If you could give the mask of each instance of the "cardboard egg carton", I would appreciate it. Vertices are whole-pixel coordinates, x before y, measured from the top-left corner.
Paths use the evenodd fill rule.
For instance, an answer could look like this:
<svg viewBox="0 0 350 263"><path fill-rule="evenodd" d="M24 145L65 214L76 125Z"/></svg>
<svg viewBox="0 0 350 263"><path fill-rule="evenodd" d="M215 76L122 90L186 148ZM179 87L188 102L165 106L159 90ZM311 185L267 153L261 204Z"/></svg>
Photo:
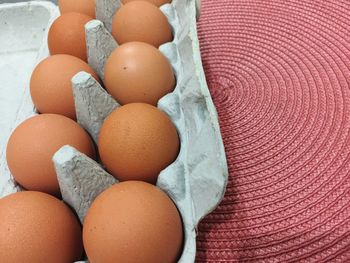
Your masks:
<svg viewBox="0 0 350 263"><path fill-rule="evenodd" d="M176 75L177 83L174 91L160 99L157 107L167 113L178 130L181 143L180 153L176 161L161 172L158 178L157 186L167 193L175 203L182 217L184 229L184 243L183 252L179 262L195 262L196 246L196 231L199 221L216 207L223 197L227 181L228 174L225 153L219 127L216 110L211 98L206 82L201 60L196 28L196 16L199 12L199 2L194 0L173 0L171 4L167 4L160 7L161 11L165 14L173 30L174 40L159 47L160 51L168 58ZM63 198L77 213L82 223L87 211L94 199L103 191L110 186L119 182L105 170L102 165L69 146L64 146L54 155L53 159ZM72 83L78 122L89 132L95 142L98 143L98 134L105 118L114 110L120 106L87 72L80 72L72 79ZM98 20L93 20L86 24L86 32L89 63L103 81L104 64L111 53L118 45L110 34L112 17L116 10L121 6L120 1L110 0L96 0L96 15ZM8 192L18 191L18 187L10 175L7 187ZM21 109L29 117L28 108L34 109L29 96L29 102Z"/></svg>
<svg viewBox="0 0 350 263"><path fill-rule="evenodd" d="M29 86L29 81L32 70L36 64L49 55L47 44L47 33L50 25L59 14L58 8L52 3L45 1L32 1L23 3L5 4L0 4L0 78L1 82L0 97L0 114L2 117L0 123L0 198L7 195L22 190L15 182L9 171L6 160L6 147L8 139L13 129L23 121L37 113L30 97Z"/></svg>

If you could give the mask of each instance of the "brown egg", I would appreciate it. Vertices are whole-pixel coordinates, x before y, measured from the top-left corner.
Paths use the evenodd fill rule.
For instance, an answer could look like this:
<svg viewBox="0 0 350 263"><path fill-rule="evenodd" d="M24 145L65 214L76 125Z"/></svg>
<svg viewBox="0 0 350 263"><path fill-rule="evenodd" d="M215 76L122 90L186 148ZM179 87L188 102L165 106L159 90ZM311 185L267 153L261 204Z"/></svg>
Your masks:
<svg viewBox="0 0 350 263"><path fill-rule="evenodd" d="M138 41L148 43L158 48L161 44L172 41L173 37L172 34L172 30L165 15L159 10L159 8L148 2L144 1L133 1L121 7L116 13L113 18L112 25L112 34L119 45L127 42Z"/></svg>
<svg viewBox="0 0 350 263"><path fill-rule="evenodd" d="M160 172L173 162L175 161L179 151L179 140L176 128L166 114L155 107L147 104L139 103L132 103L118 108L107 117L100 131L99 138L99 151L101 159L106 168L110 172L118 179L122 181L129 180L140 180L155 183Z"/></svg>
<svg viewBox="0 0 350 263"><path fill-rule="evenodd" d="M58 0L58 4L61 14L63 14L71 12L75 12L84 14L91 17L91 18L95 18L96 17L95 12L95 0L73 0L75 1L69 0Z"/></svg>
<svg viewBox="0 0 350 263"><path fill-rule="evenodd" d="M148 44L140 42L129 42L118 47L109 57L105 66L105 78L104 82L107 90L120 104L125 104L135 102L139 102L148 103L156 106L159 99L165 95L173 91L175 84L175 78L170 64L165 56L156 48Z"/></svg>
<svg viewBox="0 0 350 263"><path fill-rule="evenodd" d="M162 5L169 3L171 3L171 0L143 0L146 1L155 5L158 7L160 7ZM122 0L121 2L124 4L126 4L132 1L136 1L134 0Z"/></svg>
<svg viewBox="0 0 350 263"><path fill-rule="evenodd" d="M58 54L66 54L70 55L75 56L87 62L87 53L85 31L85 24L93 19L87 15L71 12L73 13L69 13L63 14L56 19L51 26L48 35L48 45L51 55Z"/></svg>
<svg viewBox="0 0 350 263"><path fill-rule="evenodd" d="M37 110L41 113L51 113L60 114L75 120L76 118L76 114L71 81L72 77L82 70L92 75L95 79L99 79L97 75L89 65L81 59L69 55L61 54L59 55L54 55L47 58L38 64L32 74L30 84L30 91L33 102Z"/></svg>
<svg viewBox="0 0 350 263"><path fill-rule="evenodd" d="M73 213L64 203L49 195L38 192L27 191L13 194L1 199L0 200L0 262L13 263L25 262L32 263L36 262L65 263L71 263L80 260L83 251L80 225Z"/></svg>
<svg viewBox="0 0 350 263"><path fill-rule="evenodd" d="M83 240L85 249L90 262L95 263L101 262L106 263L124 262L135 263L172 263L176 262L180 255L182 247L183 235L182 225L180 216L174 204L166 194L156 187L147 183L136 181L130 181L117 184L111 187L101 194L93 203L88 212L84 222L83 231Z"/></svg>
<svg viewBox="0 0 350 263"><path fill-rule="evenodd" d="M19 125L13 132L8 142L7 149L7 161L10 171L18 183L28 190L33 190L40 191L59 196L60 192L59 186L52 159L55 152L65 145L69 145L92 158L96 157L93 143L91 139L84 129L79 126L76 122L64 116L53 114L41 114L28 119Z"/></svg>

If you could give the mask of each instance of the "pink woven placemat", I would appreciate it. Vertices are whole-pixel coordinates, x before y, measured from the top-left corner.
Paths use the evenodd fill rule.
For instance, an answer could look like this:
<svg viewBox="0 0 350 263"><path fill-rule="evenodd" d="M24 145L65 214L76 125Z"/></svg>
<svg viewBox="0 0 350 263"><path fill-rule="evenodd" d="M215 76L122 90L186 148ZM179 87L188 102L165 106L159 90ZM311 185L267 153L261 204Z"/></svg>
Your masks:
<svg viewBox="0 0 350 263"><path fill-rule="evenodd" d="M350 262L350 43L350 0L203 0L201 17L198 27L203 62L210 90L218 112L230 173L226 196L220 206L201 223L199 228L197 262Z"/></svg>

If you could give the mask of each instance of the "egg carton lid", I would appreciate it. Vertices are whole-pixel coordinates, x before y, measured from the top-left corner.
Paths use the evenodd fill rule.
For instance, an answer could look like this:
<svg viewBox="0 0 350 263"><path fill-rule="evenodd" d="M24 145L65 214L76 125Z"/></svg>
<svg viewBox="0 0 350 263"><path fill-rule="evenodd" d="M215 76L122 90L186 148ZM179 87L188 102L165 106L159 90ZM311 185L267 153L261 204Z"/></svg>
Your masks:
<svg viewBox="0 0 350 263"><path fill-rule="evenodd" d="M13 129L24 120L35 114L34 106L30 98L29 89L29 82L32 71L38 62L49 54L46 42L47 33L50 25L59 14L57 6L50 2L44 1L32 1L28 2L5 4L0 4L0 54L1 58L0 63L0 81L1 85L0 94L0 114L1 118L0 125L0 197L4 196L19 190L8 170L6 159L6 147L8 139Z"/></svg>

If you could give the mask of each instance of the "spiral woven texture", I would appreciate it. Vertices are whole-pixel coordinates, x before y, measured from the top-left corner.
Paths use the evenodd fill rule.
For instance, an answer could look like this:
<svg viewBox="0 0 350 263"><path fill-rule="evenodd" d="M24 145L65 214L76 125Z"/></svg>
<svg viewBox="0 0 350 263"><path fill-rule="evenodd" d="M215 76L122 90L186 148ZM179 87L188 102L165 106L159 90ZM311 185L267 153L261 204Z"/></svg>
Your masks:
<svg viewBox="0 0 350 263"><path fill-rule="evenodd" d="M197 241L197 262L350 262L350 52L350 0L203 0L202 12L198 27L202 58L207 80L218 114L229 167L229 181L225 197L221 205L200 223Z"/></svg>

